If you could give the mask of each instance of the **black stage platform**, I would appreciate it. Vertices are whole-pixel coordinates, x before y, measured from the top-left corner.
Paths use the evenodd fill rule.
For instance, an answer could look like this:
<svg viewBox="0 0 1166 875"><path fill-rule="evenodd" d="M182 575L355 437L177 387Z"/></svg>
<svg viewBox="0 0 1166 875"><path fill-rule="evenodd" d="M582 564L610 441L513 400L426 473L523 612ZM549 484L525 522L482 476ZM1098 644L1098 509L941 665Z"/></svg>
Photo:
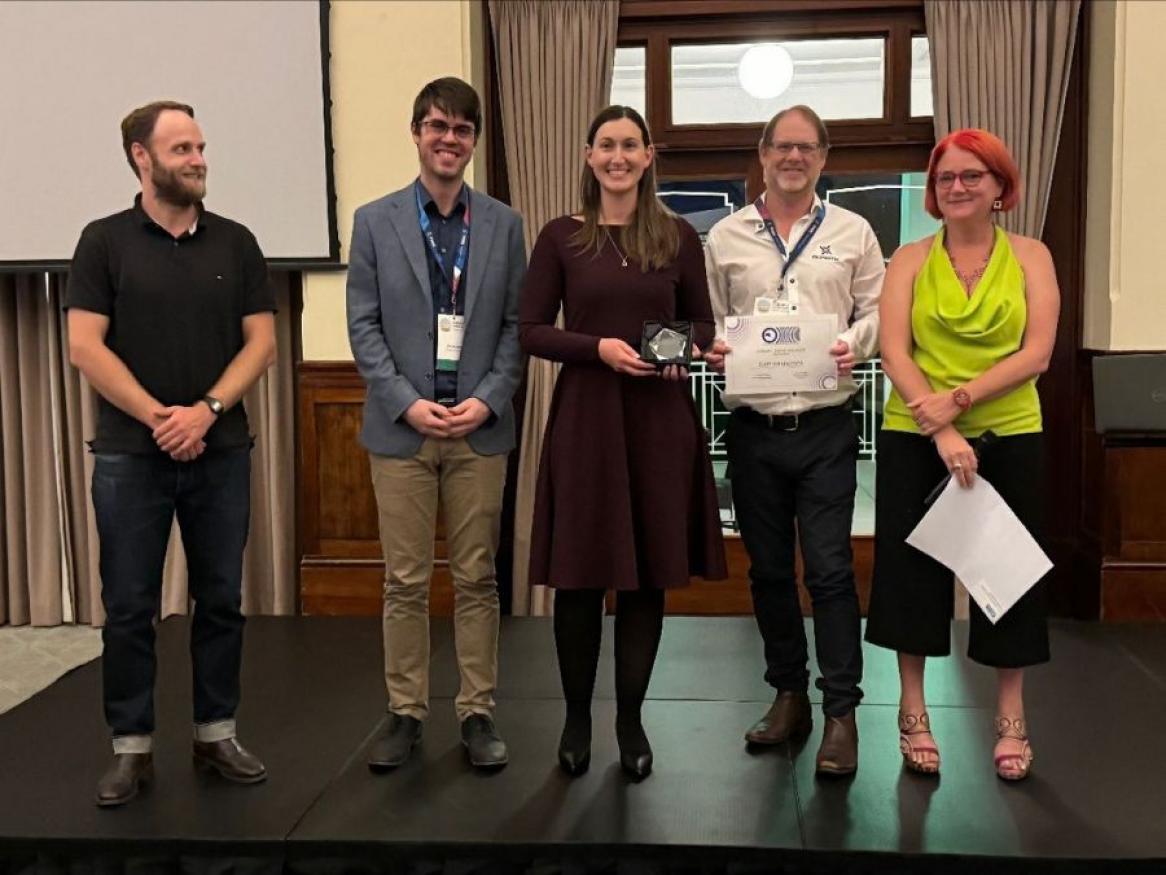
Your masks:
<svg viewBox="0 0 1166 875"><path fill-rule="evenodd" d="M266 760L271 778L261 786L234 786L194 771L189 754L190 681L186 621L169 620L160 626L156 782L141 797L122 809L100 810L92 802L93 787L110 754L100 709L100 668L96 661L77 670L0 719L0 872L593 872L1027 872L1166 871L1166 627L1056 623L1052 664L1031 671L1027 684L1028 713L1037 757L1032 778L1017 786L998 781L991 772L993 675L959 657L931 662L928 678L931 718L945 758L939 781L902 771L895 728L897 683L893 654L868 647L864 705L860 710L861 766L853 780L815 780L812 765L822 723L802 749L749 753L741 735L772 697L761 679L760 645L752 619L669 618L645 713L657 770L642 784L626 781L616 763L610 627L596 696L592 771L572 781L556 768L555 751L563 711L549 621L509 618L503 623L498 722L511 747L511 765L495 775L475 773L464 760L452 704L457 675L449 624L434 623L432 709L423 744L411 761L389 776L369 773L362 752L384 716L379 621L347 618L256 618L247 627L241 738ZM962 652L966 627L955 624L956 650Z"/></svg>

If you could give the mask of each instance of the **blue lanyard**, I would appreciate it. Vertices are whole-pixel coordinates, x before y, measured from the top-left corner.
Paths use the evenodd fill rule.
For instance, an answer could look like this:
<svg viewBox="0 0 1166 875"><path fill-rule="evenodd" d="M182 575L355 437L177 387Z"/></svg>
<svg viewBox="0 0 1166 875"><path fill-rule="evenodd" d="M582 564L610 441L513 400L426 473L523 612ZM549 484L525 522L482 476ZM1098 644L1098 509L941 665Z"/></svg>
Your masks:
<svg viewBox="0 0 1166 875"><path fill-rule="evenodd" d="M793 264L806 248L822 224L825 216L826 207L823 202L816 211L813 219L791 251L787 252L786 248L779 235L771 215L765 203L764 195L761 195L754 204L771 238L784 260L780 280L784 281L786 275Z"/></svg>
<svg viewBox="0 0 1166 875"><path fill-rule="evenodd" d="M416 183L415 189L420 225L423 234L443 276L445 277L451 288L451 310L456 313L456 301L461 278L465 269L468 252L468 241L470 229L470 215L469 194L467 190L467 201L463 216L463 227L459 243L455 251L452 278L446 272L446 266L432 230L430 218L422 203L420 183Z"/></svg>

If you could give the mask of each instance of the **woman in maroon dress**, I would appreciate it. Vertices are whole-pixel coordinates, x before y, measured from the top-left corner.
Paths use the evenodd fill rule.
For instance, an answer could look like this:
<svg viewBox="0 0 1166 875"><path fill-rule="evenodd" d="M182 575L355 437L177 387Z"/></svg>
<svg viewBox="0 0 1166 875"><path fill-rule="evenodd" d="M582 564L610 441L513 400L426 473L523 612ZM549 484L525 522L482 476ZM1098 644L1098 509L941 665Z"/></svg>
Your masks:
<svg viewBox="0 0 1166 875"><path fill-rule="evenodd" d="M612 106L600 112L589 128L581 188L582 214L554 219L542 229L531 258L521 305L520 339L527 353L562 363L548 421L537 486L532 535L530 583L556 587L554 630L567 713L559 750L560 766L571 775L581 774L589 766L591 733L590 705L599 652L605 591L616 589L616 640L617 736L623 769L639 779L651 771L652 753L640 716L661 634L666 589L688 585L691 575L720 580L726 575L718 505L703 432L686 382L687 370L673 365L660 371L637 354L645 321L691 320L697 352L713 339L714 329L700 241L695 231L657 201L650 134L642 117L630 107ZM561 305L565 327L554 325Z"/></svg>

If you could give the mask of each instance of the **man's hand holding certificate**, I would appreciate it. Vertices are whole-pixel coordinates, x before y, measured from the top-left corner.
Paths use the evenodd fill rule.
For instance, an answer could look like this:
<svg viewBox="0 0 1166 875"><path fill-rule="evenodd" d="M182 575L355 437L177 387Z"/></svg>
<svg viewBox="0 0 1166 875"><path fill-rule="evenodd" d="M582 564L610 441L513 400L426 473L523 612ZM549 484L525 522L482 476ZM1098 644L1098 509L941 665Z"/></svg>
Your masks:
<svg viewBox="0 0 1166 875"><path fill-rule="evenodd" d="M777 392L796 392L838 389L838 364L831 351L837 337L837 321L832 315L753 315L749 316L726 316L725 321L725 340L733 352L725 357L726 392L735 395L753 395Z"/></svg>

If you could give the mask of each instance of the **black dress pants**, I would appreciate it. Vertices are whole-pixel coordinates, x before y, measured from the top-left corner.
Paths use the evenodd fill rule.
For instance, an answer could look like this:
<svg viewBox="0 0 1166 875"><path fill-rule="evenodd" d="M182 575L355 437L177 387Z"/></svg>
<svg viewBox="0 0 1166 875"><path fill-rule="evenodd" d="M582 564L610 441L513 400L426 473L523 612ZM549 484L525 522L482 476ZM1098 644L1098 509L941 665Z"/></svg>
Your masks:
<svg viewBox="0 0 1166 875"><path fill-rule="evenodd" d="M954 603L953 574L948 568L905 542L926 511L925 498L948 473L931 439L913 433L884 431L880 436L877 476L875 562L865 640L897 651L922 656L942 656L950 654L950 625ZM969 657L975 662L998 668L1020 668L1049 660L1045 583L1043 578L993 624L973 600L969 606ZM1035 538L1041 540L1044 494L1042 433L1003 436L982 450L978 474L990 483ZM978 525L978 520L968 519L968 526Z"/></svg>
<svg viewBox="0 0 1166 875"><path fill-rule="evenodd" d="M804 582L812 601L817 660L821 674L816 686L822 691L826 716L844 716L861 700L862 657L859 607L853 571L851 536L855 492L858 439L856 423L848 405L816 410L798 417L775 417L772 421L748 409L733 412L728 428L727 445L734 504L741 535L751 561L750 576L755 615L764 645L767 682L779 691L807 692L809 681L807 640L796 587L795 546L800 544L804 565Z"/></svg>

